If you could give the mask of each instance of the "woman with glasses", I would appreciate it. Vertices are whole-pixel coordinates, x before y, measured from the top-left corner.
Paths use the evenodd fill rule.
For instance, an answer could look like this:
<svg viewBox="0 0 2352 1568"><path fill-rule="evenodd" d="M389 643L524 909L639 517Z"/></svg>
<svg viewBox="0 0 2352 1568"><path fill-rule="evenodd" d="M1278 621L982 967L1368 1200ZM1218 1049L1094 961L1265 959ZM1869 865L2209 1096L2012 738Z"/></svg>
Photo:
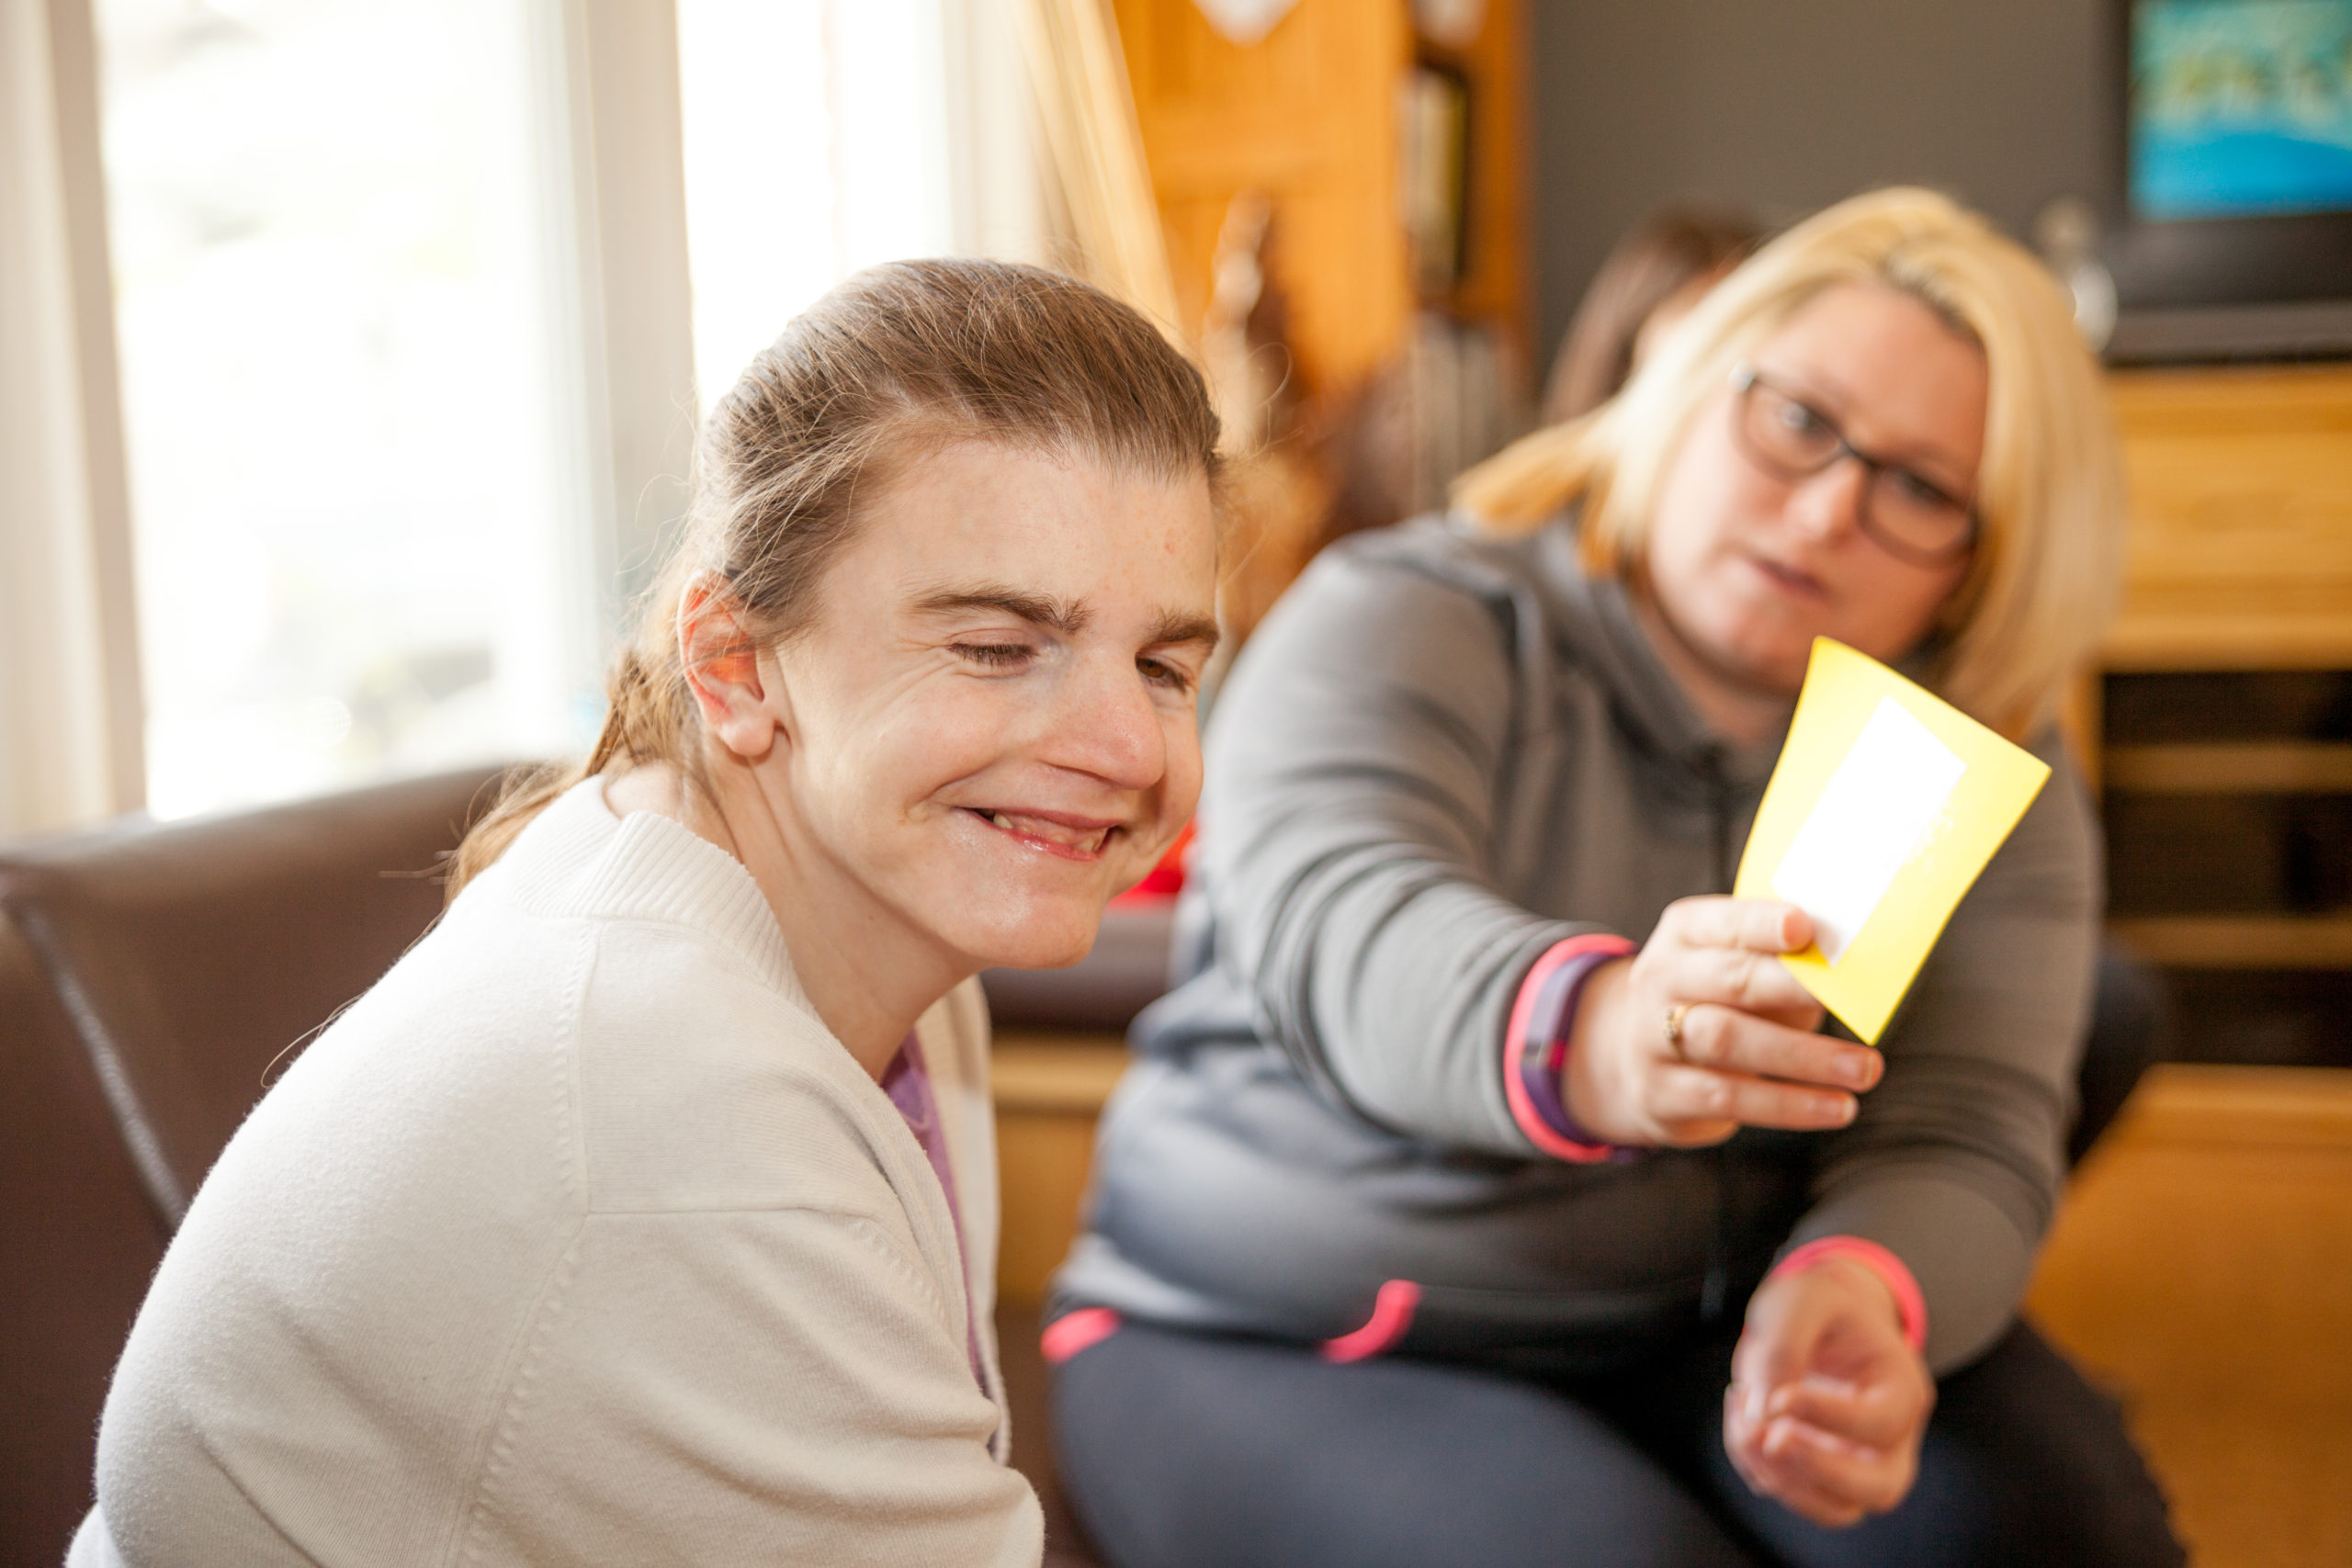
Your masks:
<svg viewBox="0 0 2352 1568"><path fill-rule="evenodd" d="M2016 1314L2057 1194L2101 906L2096 823L2051 720L2115 599L2123 502L2118 451L2097 375L2059 291L2027 254L1940 196L1894 189L1843 203L1770 243L1707 296L1609 404L1508 450L1457 487L1457 515L1348 540L1317 561L1254 637L1216 703L1181 987L1137 1021L1142 1058L1104 1118L1087 1232L1062 1272L1047 1339L1065 1480L1081 1514L1120 1565L2177 1562L2163 1501L2109 1404ZM1837 1032L1776 960L1812 936L1797 908L1726 895L1817 636L1889 661L2050 761L2055 774L1957 913L1877 1052Z"/></svg>

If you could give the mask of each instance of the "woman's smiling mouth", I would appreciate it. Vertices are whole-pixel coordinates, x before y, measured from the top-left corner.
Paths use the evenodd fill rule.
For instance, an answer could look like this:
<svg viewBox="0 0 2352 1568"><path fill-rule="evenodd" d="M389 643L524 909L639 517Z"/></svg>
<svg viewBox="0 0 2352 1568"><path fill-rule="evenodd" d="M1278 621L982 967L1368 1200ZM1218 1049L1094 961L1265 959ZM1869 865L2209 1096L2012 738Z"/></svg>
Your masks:
<svg viewBox="0 0 2352 1568"><path fill-rule="evenodd" d="M1063 814L966 807L966 811L1026 847L1064 859L1085 861L1098 860L1108 837L1121 826L1119 822Z"/></svg>

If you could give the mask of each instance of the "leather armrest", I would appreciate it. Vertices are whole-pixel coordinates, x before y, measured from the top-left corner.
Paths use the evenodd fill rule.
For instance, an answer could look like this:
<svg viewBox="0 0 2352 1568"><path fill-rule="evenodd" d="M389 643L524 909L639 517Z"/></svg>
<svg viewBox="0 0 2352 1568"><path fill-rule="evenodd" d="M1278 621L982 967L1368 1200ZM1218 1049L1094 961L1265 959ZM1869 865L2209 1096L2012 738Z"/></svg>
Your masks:
<svg viewBox="0 0 2352 1568"><path fill-rule="evenodd" d="M493 795L500 770L474 769L259 810L161 826L135 818L94 834L17 848L0 857L0 908L24 934L106 1092L132 1159L158 1211L174 1225L226 1140L295 1051L385 971L433 922L444 903L438 864Z"/></svg>

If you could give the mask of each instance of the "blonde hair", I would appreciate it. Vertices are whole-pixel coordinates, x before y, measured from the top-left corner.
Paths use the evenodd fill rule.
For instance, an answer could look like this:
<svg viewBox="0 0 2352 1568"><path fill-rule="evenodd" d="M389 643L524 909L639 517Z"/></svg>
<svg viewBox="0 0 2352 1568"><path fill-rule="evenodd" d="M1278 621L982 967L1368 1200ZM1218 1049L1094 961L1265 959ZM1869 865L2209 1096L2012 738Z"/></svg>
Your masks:
<svg viewBox="0 0 2352 1568"><path fill-rule="evenodd" d="M707 416L698 438L693 494L684 536L644 602L636 636L617 655L607 679L607 715L591 755L576 765L551 765L524 773L461 843L450 869L449 897L497 859L532 818L571 785L608 770L664 761L697 788L704 779L701 722L679 646L677 614L685 586L707 572L723 580L738 622L763 647L781 641L814 619L809 601L826 569L853 536L868 502L909 458L949 442L973 440L1090 457L1151 478L1218 477L1218 423L1201 375L1140 313L1090 285L1035 267L975 259L887 263L844 281L789 324Z"/></svg>
<svg viewBox="0 0 2352 1568"><path fill-rule="evenodd" d="M1528 533L1580 501L1579 553L1588 572L1629 577L1638 563L1662 480L1693 419L1740 362L1814 297L1840 283L1890 287L1920 300L1983 348L1989 374L1984 438L1975 492L1983 528L1966 575L1939 613L1939 649L1929 681L1946 699L2001 731L2020 738L2052 717L2071 677L2096 647L2119 598L2125 498L2119 444L2098 367L2073 327L2071 307L2041 264L1976 215L1933 191L1897 186L1834 205L1770 243L1713 289L1643 365L1619 396L1583 419L1531 435L1461 477L1453 503L1493 534Z"/></svg>

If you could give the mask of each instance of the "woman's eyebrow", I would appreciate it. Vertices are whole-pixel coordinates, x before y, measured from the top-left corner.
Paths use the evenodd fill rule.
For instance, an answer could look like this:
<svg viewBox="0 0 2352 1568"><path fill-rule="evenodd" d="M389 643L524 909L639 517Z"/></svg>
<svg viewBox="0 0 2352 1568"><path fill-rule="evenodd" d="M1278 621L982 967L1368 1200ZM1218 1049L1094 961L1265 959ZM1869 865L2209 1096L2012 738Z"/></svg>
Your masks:
<svg viewBox="0 0 2352 1568"><path fill-rule="evenodd" d="M984 585L969 588L943 590L925 594L913 604L917 613L947 614L977 610L996 611L1072 636L1081 631L1089 618L1089 609L1080 602L1062 600L1004 587Z"/></svg>
<svg viewBox="0 0 2352 1568"><path fill-rule="evenodd" d="M1850 412L1855 400L1849 389L1834 377L1818 377L1810 367L1784 370L1767 366L1758 367L1790 394L1822 413L1842 422Z"/></svg>
<svg viewBox="0 0 2352 1568"><path fill-rule="evenodd" d="M1162 613L1145 646L1157 647L1196 642L1213 649L1220 638L1220 630L1214 618L1168 611Z"/></svg>
<svg viewBox="0 0 2352 1568"><path fill-rule="evenodd" d="M920 597L913 605L918 614L948 615L977 610L1001 612L1074 637L1081 632L1091 618L1091 609L1081 601L1059 599L1004 587L985 585L969 588L940 590ZM1214 618L1175 610L1163 610L1154 623L1144 646L1160 646L1198 643L1213 649L1220 638L1219 627Z"/></svg>
<svg viewBox="0 0 2352 1568"><path fill-rule="evenodd" d="M1768 372L1783 378L1791 393L1843 426L1851 416L1855 400L1835 378L1815 378L1808 372ZM1872 457L1894 459L1917 471L1923 464L1962 475L1967 466L1935 441L1917 445L1900 441L1882 446L1872 443ZM1946 481L1937 474L1920 474L1939 485Z"/></svg>

